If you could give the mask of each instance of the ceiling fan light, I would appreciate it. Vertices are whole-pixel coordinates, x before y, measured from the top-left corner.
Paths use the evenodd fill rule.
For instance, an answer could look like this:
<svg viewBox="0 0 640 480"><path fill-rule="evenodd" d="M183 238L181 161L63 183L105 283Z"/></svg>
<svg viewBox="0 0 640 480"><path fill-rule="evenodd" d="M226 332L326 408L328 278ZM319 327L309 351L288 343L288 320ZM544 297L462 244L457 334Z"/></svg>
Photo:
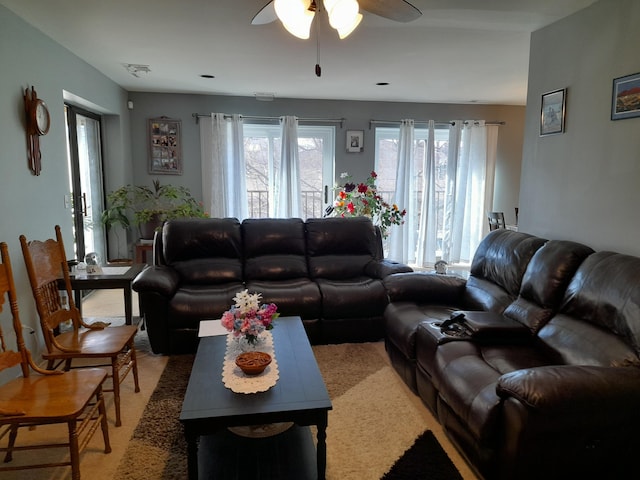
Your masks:
<svg viewBox="0 0 640 480"><path fill-rule="evenodd" d="M364 16L362 14L358 13L356 17L354 22L352 24L345 28L339 28L337 29L339 36L341 40L345 38L351 34L359 24Z"/></svg>
<svg viewBox="0 0 640 480"><path fill-rule="evenodd" d="M308 10L312 0L274 0L274 7L278 17L287 31L298 38L304 39L308 39L310 35L310 29L315 13L316 12Z"/></svg>
<svg viewBox="0 0 640 480"><path fill-rule="evenodd" d="M309 8L311 0L274 0L274 7L277 17L282 21L292 22L303 14L301 13Z"/></svg>
<svg viewBox="0 0 640 480"><path fill-rule="evenodd" d="M305 11L304 15L298 18L294 23L282 22L286 30L293 35L299 38L304 39L308 39L310 36L310 32L311 24L313 20L315 13L310 11Z"/></svg>
<svg viewBox="0 0 640 480"><path fill-rule="evenodd" d="M330 25L335 29L339 29L346 28L354 24L359 13L359 6L356 0L338 0L327 10L328 12Z"/></svg>

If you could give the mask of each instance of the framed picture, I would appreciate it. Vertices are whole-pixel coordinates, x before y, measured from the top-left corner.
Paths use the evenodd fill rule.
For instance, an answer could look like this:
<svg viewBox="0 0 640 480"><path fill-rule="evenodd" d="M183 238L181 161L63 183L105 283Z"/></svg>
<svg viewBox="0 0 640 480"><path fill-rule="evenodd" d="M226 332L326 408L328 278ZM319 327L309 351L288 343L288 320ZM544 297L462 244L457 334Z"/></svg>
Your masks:
<svg viewBox="0 0 640 480"><path fill-rule="evenodd" d="M640 116L640 73L638 73L617 78L613 80L612 106L611 115L611 120L616 120L636 117Z"/></svg>
<svg viewBox="0 0 640 480"><path fill-rule="evenodd" d="M540 136L558 134L563 133L565 125L565 115L566 89L559 89L542 95L541 107Z"/></svg>
<svg viewBox="0 0 640 480"><path fill-rule="evenodd" d="M348 130L346 133L346 151L351 153L363 151L363 145L364 131L360 130Z"/></svg>
<svg viewBox="0 0 640 480"><path fill-rule="evenodd" d="M148 172L154 174L165 174L182 175L181 136L181 121L164 117L149 119L148 127L149 135L149 163Z"/></svg>

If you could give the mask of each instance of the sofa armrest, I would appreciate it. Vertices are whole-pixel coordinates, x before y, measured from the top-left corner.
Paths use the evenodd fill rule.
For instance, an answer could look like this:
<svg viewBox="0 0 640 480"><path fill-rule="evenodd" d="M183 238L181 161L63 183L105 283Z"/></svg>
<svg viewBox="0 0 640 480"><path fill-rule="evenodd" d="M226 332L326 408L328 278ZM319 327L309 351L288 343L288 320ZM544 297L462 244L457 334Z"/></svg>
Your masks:
<svg viewBox="0 0 640 480"><path fill-rule="evenodd" d="M376 260L368 263L365 268L365 273L369 276L373 278L383 279L390 275L397 273L413 272L413 269L407 265L399 262L392 261L387 259L382 260Z"/></svg>
<svg viewBox="0 0 640 480"><path fill-rule="evenodd" d="M408 272L404 273L398 273L390 275L383 280L391 302L404 301L413 301L419 303L452 304L460 304L464 297L466 280L458 277L420 272Z"/></svg>
<svg viewBox="0 0 640 480"><path fill-rule="evenodd" d="M139 293L157 293L165 297L170 298L174 295L179 283L179 277L176 271L166 266L153 266L146 268L136 276L132 283L132 289Z"/></svg>
<svg viewBox="0 0 640 480"><path fill-rule="evenodd" d="M585 414L593 414L600 417L605 411L607 415L615 415L615 411L623 415L636 410L640 400L640 368L635 366L623 367L567 366L550 366L519 370L504 375L498 380L497 393L503 399L513 397L527 407L545 414L566 414L571 413L572 417L579 416L585 421Z"/></svg>
<svg viewBox="0 0 640 480"><path fill-rule="evenodd" d="M640 417L637 413L640 396L640 367L606 367L561 365L524 369L503 375L498 381L497 392L503 402L498 437L502 439L498 454L499 478L537 479L546 477L553 471L552 478L624 478L637 467L637 433L640 428Z"/></svg>

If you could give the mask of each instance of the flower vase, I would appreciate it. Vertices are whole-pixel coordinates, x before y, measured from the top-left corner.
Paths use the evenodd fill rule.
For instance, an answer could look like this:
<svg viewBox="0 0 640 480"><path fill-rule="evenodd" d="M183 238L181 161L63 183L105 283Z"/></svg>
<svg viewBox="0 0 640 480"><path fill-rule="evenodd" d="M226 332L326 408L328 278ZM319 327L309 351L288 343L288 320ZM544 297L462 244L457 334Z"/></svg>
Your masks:
<svg viewBox="0 0 640 480"><path fill-rule="evenodd" d="M235 343L235 349L239 355L239 353L249 352L258 350L261 345L264 341L263 334L258 334L256 342L251 342L243 335L238 336L233 339Z"/></svg>

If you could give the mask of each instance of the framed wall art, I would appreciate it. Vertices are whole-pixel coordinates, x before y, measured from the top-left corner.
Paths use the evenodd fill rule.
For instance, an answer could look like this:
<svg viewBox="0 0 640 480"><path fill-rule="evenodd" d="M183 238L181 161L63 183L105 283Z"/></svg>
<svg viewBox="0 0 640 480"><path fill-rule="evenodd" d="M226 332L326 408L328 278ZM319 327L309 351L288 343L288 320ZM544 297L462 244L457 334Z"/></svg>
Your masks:
<svg viewBox="0 0 640 480"><path fill-rule="evenodd" d="M181 121L164 117L150 119L148 124L149 136L149 164L148 171L152 174L165 174L182 175L181 134Z"/></svg>
<svg viewBox="0 0 640 480"><path fill-rule="evenodd" d="M346 133L346 151L351 153L363 151L363 145L364 131L360 130L348 130Z"/></svg>
<svg viewBox="0 0 640 480"><path fill-rule="evenodd" d="M542 95L540 125L540 136L550 135L564 133L565 126L566 102L566 88L546 93Z"/></svg>
<svg viewBox="0 0 640 480"><path fill-rule="evenodd" d="M633 74L613 79L611 120L615 120L631 118L640 116L640 73Z"/></svg>

